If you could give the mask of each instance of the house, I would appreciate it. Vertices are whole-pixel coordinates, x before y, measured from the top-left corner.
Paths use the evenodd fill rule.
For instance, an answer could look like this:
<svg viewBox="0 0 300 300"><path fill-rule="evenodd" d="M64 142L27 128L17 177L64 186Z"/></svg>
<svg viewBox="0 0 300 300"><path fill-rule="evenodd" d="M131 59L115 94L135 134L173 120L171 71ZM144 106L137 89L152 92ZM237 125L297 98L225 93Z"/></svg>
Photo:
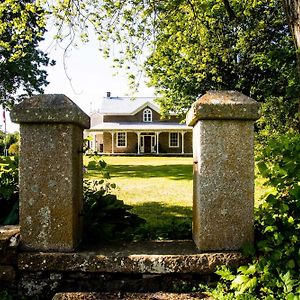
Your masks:
<svg viewBox="0 0 300 300"><path fill-rule="evenodd" d="M155 102L155 98L139 97L133 99L129 97L114 97L108 92L106 97L104 97L99 108L94 109L90 114L91 120L91 127L85 134L91 136L90 148L98 153L113 154L134 154L138 155L151 154L161 155L165 154L180 155L192 154L192 128L184 124L180 124L178 118L171 116L170 119L161 119L159 106Z"/></svg>

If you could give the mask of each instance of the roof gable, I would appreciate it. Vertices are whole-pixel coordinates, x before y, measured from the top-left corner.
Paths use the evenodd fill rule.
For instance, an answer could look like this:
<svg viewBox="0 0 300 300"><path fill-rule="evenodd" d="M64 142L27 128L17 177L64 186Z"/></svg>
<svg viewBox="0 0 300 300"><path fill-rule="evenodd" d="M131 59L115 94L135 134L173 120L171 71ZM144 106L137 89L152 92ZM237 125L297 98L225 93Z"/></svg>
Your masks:
<svg viewBox="0 0 300 300"><path fill-rule="evenodd" d="M94 111L90 113L90 117L93 117L102 116L100 112L98 111Z"/></svg>
<svg viewBox="0 0 300 300"><path fill-rule="evenodd" d="M148 107L150 108L158 113L160 113L159 107L155 105L149 101L146 102L142 105L136 109L136 110L131 113L133 115Z"/></svg>
<svg viewBox="0 0 300 300"><path fill-rule="evenodd" d="M129 97L112 97L108 98L104 98L101 106L99 112L100 113L104 115L133 115L140 111L146 107L149 107L155 111L159 113L160 111L159 107L155 102L155 98L145 97L138 97L133 99Z"/></svg>

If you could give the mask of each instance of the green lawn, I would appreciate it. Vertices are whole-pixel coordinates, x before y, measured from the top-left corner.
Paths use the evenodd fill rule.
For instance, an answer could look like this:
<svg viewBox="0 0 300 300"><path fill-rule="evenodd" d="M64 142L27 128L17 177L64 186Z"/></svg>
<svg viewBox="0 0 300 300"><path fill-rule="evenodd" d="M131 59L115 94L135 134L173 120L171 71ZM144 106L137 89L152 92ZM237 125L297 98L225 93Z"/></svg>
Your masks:
<svg viewBox="0 0 300 300"><path fill-rule="evenodd" d="M103 158L109 166L108 168L111 176L111 182L116 183L118 187L116 193L119 199L124 200L125 203L133 206L133 212L146 219L149 226L157 231L163 230L166 226L173 230L175 237L179 230L186 230L191 227L192 211L192 157L136 157L114 156L108 156ZM262 186L263 180L259 177L256 181L256 200L263 194L264 190ZM96 178L100 174L96 171L89 171L85 178L91 179ZM87 162L87 157L84 161Z"/></svg>
<svg viewBox="0 0 300 300"><path fill-rule="evenodd" d="M147 220L148 231L155 232L154 237L160 236L160 231L163 237L167 230L168 237L173 237L177 239L179 231L183 231L188 228L187 236L179 234L179 237L189 237L190 233L192 213L192 158L165 157L139 157L110 156L103 157L109 166L109 170L111 177L111 182L116 183L118 187L116 193L119 199L124 200L125 203L133 206L133 212ZM89 171L86 178L96 178L98 174L97 171Z"/></svg>

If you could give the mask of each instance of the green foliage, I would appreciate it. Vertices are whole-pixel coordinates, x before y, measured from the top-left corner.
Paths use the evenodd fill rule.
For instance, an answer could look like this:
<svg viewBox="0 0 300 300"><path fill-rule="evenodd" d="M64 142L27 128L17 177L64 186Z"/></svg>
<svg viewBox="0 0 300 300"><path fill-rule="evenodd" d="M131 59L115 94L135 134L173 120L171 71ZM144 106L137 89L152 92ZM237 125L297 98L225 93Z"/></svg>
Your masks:
<svg viewBox="0 0 300 300"><path fill-rule="evenodd" d="M0 72L1 76L0 83L0 104L5 107L10 106L15 102L20 101L24 96L31 95L35 91L42 93L42 87L47 84L46 77L48 73L40 68L49 64L49 60L46 54L38 49L39 42L43 40L43 35L46 31L45 26L45 12L37 1L25 0L3 0L0 4ZM24 93L21 96L20 89Z"/></svg>
<svg viewBox="0 0 300 300"><path fill-rule="evenodd" d="M175 217L172 219L167 217L163 222L156 225L150 224L147 222L139 227L135 234L135 240L178 240L191 239L192 235L191 221L190 218L186 218L180 219Z"/></svg>
<svg viewBox="0 0 300 300"><path fill-rule="evenodd" d="M32 295L31 297L22 295L16 294L16 290L12 287L8 288L2 289L0 291L0 300L32 300Z"/></svg>
<svg viewBox="0 0 300 300"><path fill-rule="evenodd" d="M19 216L18 217L19 198L18 175L18 162L17 158L4 157L0 157L0 208L1 206L0 215L0 224L2 225L17 224Z"/></svg>
<svg viewBox="0 0 300 300"><path fill-rule="evenodd" d="M2 290L4 291L0 291L0 300L13 300L13 298L11 294L6 290Z"/></svg>
<svg viewBox="0 0 300 300"><path fill-rule="evenodd" d="M299 132L300 128L299 120L300 114L296 113L299 105L299 99L295 98L288 98L281 96L276 97L272 96L266 98L265 102L261 103L261 118L258 120L257 125L259 129L259 134L258 138L263 140L268 138L271 135L278 133L283 133L297 131ZM295 96L297 95L295 91Z"/></svg>
<svg viewBox="0 0 300 300"><path fill-rule="evenodd" d="M4 134L0 129L0 155L3 155L5 149L9 149L11 145L16 144L11 150L12 150L10 154L9 152L9 155L14 155L18 154L18 145L17 147L19 140L19 134L18 132L12 133L8 133Z"/></svg>
<svg viewBox="0 0 300 300"><path fill-rule="evenodd" d="M270 138L267 144L263 145L258 161L258 167L262 175L267 179L266 183L274 188L273 192L266 195L264 201L256 211L255 220L256 237L255 248L248 252L252 253L252 262L235 270L231 270L225 267L220 268L217 273L222 279L217 288L212 294L219 299L300 299L300 282L299 278L300 266L300 155L300 134L286 134Z"/></svg>
<svg viewBox="0 0 300 300"><path fill-rule="evenodd" d="M12 156L15 156L19 154L19 143L14 143L10 145L8 149L8 154Z"/></svg>
<svg viewBox="0 0 300 300"><path fill-rule="evenodd" d="M115 184L111 184L108 180L110 177L107 168L107 164L102 160L96 157L95 160L90 161L87 168L97 169L101 171L103 179L91 181L85 180L84 183L83 195L84 201L84 216L85 220L84 225L84 229L85 241L89 242L115 240L133 240L138 227L145 222L143 219L132 213L130 211L132 207L125 204L122 200L118 200L116 196L112 194L112 190L116 188Z"/></svg>
<svg viewBox="0 0 300 300"><path fill-rule="evenodd" d="M286 134L284 135L276 135L270 138L267 143L260 148L261 153L258 158L258 167L262 176L268 179L267 184L276 188L277 192L276 198L284 197L288 201L295 200L299 200L300 196L298 187L300 179L300 134Z"/></svg>
<svg viewBox="0 0 300 300"><path fill-rule="evenodd" d="M66 33L72 32L73 36L77 33L85 42L88 38L88 25L94 28L104 56L114 58L115 67L123 67L128 70L130 82L138 84L141 70L145 71L149 79L149 84L156 88L164 114L175 112L184 117L192 102L208 90L217 89L237 90L266 104L263 109L264 116L259 124L262 129L284 131L291 126L296 129L299 123L297 116L297 100L300 89L296 65L296 55L293 42L282 7L282 2L278 0L244 1L236 0L193 0L161 1L139 0L117 1L110 0L70 1L59 0L51 10L56 17L58 28L65 24L70 28ZM58 35L63 40L64 35L61 29Z"/></svg>
<svg viewBox="0 0 300 300"><path fill-rule="evenodd" d="M208 90L216 89L237 90L262 102L267 101L269 97L282 97L286 104L299 95L299 84L297 79L296 60L293 43L279 1L230 1L230 12L223 1L199 1L193 5L189 5L187 1L180 1L177 9L169 7L161 13L157 38L155 45L155 50L148 59L146 63L147 74L149 75L151 84L155 86L161 96L160 101L165 112L174 111L181 113L183 117L193 101ZM290 107L289 114L294 116L297 111L295 105ZM274 111L272 117L277 116L277 111ZM266 123L270 115L266 114ZM284 124L286 119L281 120Z"/></svg>

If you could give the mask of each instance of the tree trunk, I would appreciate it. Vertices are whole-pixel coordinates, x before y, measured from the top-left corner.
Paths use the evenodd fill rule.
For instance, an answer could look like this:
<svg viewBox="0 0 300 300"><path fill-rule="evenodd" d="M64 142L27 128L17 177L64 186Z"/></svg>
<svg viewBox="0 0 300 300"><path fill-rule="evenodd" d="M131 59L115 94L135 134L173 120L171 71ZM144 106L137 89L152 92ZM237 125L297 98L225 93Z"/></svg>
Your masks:
<svg viewBox="0 0 300 300"><path fill-rule="evenodd" d="M281 0L283 1L283 5L287 20L294 42L296 51L297 67L298 77L300 81L300 0ZM299 115L299 120L300 118L300 101L299 103L298 109Z"/></svg>

